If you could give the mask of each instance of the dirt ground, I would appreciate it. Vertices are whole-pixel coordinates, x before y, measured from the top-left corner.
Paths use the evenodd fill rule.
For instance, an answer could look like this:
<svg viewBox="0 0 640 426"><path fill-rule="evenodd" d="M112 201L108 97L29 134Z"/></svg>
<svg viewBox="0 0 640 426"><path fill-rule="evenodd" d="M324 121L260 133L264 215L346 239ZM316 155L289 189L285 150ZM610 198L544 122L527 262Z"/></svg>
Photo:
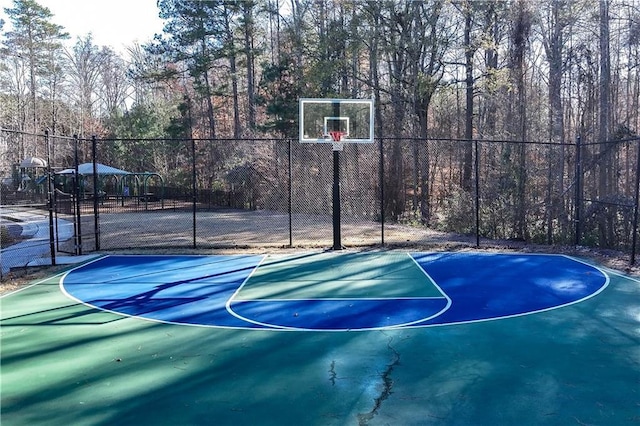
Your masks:
<svg viewBox="0 0 640 426"><path fill-rule="evenodd" d="M178 209L166 209L141 212L120 211L100 214L100 251L95 251L94 219L91 215L83 216L82 227L84 253L113 254L117 253L146 254L233 254L248 253L252 254L330 249L332 245L332 228L331 217L327 215L295 214L291 217L292 246L289 239L289 216L283 213L268 211L252 211L225 209L198 212L196 223L197 249L191 249L194 229L191 212ZM349 250L456 251L474 251L556 253L587 259L601 265L633 275L640 275L639 261L631 268L628 254L619 252L583 247L534 245L519 241L481 239L480 247L476 247L475 236L441 232L430 229L398 224L384 224L384 245L381 244L381 224L370 219L344 217L341 226L342 244ZM38 267L16 268L0 278L0 295L6 294L37 280L44 278L70 267L67 265ZM73 240L60 244L59 249L68 253L73 251Z"/></svg>

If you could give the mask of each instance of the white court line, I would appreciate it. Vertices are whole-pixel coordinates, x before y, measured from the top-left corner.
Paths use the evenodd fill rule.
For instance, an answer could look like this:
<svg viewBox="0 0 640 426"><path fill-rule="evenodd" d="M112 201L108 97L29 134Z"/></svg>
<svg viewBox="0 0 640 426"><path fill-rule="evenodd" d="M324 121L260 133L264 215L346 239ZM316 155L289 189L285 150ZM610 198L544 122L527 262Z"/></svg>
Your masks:
<svg viewBox="0 0 640 426"><path fill-rule="evenodd" d="M438 290L443 297L427 297L379 298L324 298L302 299L263 299L233 300L259 267L262 262L251 273L228 301L226 307L229 312L237 318L253 324L289 331L320 331L329 332L358 331L381 330L388 330L400 328L427 321L440 315L450 308L452 301L427 273L417 262L410 253L405 253L411 260L414 264ZM345 328L333 329L326 329L284 326L256 321L245 317L235 312L231 307L232 303L240 304L255 301L270 302L283 301L281 302L296 301L354 301L413 300L438 300L444 298L447 302L445 307L435 314L416 320L410 322L378 327L370 327L350 329Z"/></svg>
<svg viewBox="0 0 640 426"><path fill-rule="evenodd" d="M82 265L80 265L64 273L59 282L59 287L63 294L70 298L87 307L123 317L151 322L161 324L166 324L184 326L221 329L242 330L254 330L246 326L231 326L207 324L201 324L181 322L158 319L144 316L129 314L118 311L96 306L77 298L66 291L64 284L64 279L69 273L86 265L105 258L110 257L131 256L129 257L140 256L147 256L145 255L105 255L105 256ZM259 330L263 331L277 331L276 329L270 328L267 328ZM200 256L204 257L208 255L183 255L186 256ZM173 257L177 255L160 255L159 256Z"/></svg>
<svg viewBox="0 0 640 426"><path fill-rule="evenodd" d="M452 301L441 288L417 262L414 257L407 253L412 260L439 291L447 301L447 305L439 312L429 317L408 323L388 326L351 329L342 328L338 329L327 329L292 327L282 326L257 321L246 318L233 311L230 304L257 301L277 301L281 299L263 299L235 300L240 291L259 267L269 255L264 256L224 305L229 314L242 321L261 327L260 330L277 331L328 331L333 332L389 330L401 328L420 328L435 327L491 321L529 315L552 310L576 304L593 297L602 292L610 284L610 277L602 268L566 255L550 254L538 254L546 256L561 256L593 268L602 273L605 278L605 284L594 293L581 299L564 304L534 311L508 315L499 317L486 318L475 320L468 320L438 324L431 324L415 325L434 318L440 315L450 308ZM86 306L125 317L140 319L152 322L188 326L225 329L255 330L247 326L233 326L187 323L162 320L136 315L132 315L95 306L78 299L66 292L63 282L67 274L74 270L110 256L104 256L74 268L64 273L60 280L61 291L70 298ZM335 300L394 300L394 298L375 298L357 299L344 298L340 299L282 299L284 301ZM398 300L413 299L441 299L437 297L407 298L397 298ZM640 282L637 279L613 272L613 274L629 279L635 282ZM45 281L46 279L33 284L29 287ZM174 255L165 255L169 257Z"/></svg>
<svg viewBox="0 0 640 426"><path fill-rule="evenodd" d="M269 255L265 255L260 261L228 300L225 304L225 308L227 312L238 319L242 320L255 325L259 325L265 327L273 329L291 330L295 330L295 328L273 325L275 324L264 323L247 318L237 313L231 308L231 304L240 291L246 284L251 277L253 275L266 259Z"/></svg>
<svg viewBox="0 0 640 426"><path fill-rule="evenodd" d="M420 322L428 321L441 315L445 312L450 308L452 304L452 300L450 298L427 272L427 271L423 269L413 256L409 252L407 254L415 264L424 274L430 282L434 285L447 301L446 306L442 310L437 313L419 321L415 321L402 325L402 327L409 327ZM400 325L395 327L401 327Z"/></svg>
<svg viewBox="0 0 640 426"><path fill-rule="evenodd" d="M53 275L49 277L42 279L39 280L33 283L15 290L5 294L1 295L0 294L0 299L4 298L6 297L20 292L33 287L51 279L53 279L60 275L62 275L66 273L64 272L60 272L58 273Z"/></svg>
<svg viewBox="0 0 640 426"><path fill-rule="evenodd" d="M424 297L351 297L353 298L346 297L330 298L332 297L312 298L288 298L284 299L274 298L240 299L233 302L237 304L247 302L293 302L316 301L368 301L401 300L434 300L447 299L443 296L426 296Z"/></svg>
<svg viewBox="0 0 640 426"><path fill-rule="evenodd" d="M605 278L605 283L595 292L577 300L560 305L550 307L533 311L529 311L521 313L495 317L472 320L467 320L437 324L432 324L411 326L407 326L407 328L418 328L437 327L454 325L480 323L485 322L520 317L545 312L550 311L580 303L598 295L607 288L610 282L610 276L601 268L578 259L567 255L559 254L531 253L535 255L554 257L564 257L568 259L585 265L593 268L602 273ZM515 253L503 253L509 255L518 255ZM467 252L470 253L482 253L480 252ZM519 255L530 255L525 253Z"/></svg>

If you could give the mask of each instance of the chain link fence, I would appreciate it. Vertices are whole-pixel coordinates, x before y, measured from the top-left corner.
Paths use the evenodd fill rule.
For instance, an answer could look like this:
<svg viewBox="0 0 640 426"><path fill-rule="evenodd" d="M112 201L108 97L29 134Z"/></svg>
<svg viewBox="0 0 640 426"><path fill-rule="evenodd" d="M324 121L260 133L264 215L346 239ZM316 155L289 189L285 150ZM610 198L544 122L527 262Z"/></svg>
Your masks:
<svg viewBox="0 0 640 426"><path fill-rule="evenodd" d="M220 248L331 247L334 240L333 190L335 157L330 144L302 144L290 139L198 140L160 139L147 140L85 139L14 132L2 129L0 135L5 147L21 147L2 152L2 272L35 261L55 263L55 256L107 250L162 248ZM421 247L477 246L491 239L553 245L584 245L627 252L634 262L637 242L640 143L637 138L603 143L578 142L561 144L488 140L414 139L386 138L371 144L346 144L338 155L341 244L346 247L396 246ZM25 252L28 242L43 250ZM43 230L31 235L33 222ZM26 159L41 159L28 166Z"/></svg>

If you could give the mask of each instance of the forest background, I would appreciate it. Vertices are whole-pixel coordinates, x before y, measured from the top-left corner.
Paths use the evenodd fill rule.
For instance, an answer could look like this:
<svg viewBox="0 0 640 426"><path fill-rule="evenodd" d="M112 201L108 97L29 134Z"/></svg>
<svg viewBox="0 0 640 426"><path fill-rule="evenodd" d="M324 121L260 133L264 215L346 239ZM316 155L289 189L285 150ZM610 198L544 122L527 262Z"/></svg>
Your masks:
<svg viewBox="0 0 640 426"><path fill-rule="evenodd" d="M459 232L473 230L474 182L483 179L484 236L554 243L572 243L576 233L573 223L580 198L591 200L585 215L592 223L583 236L600 247L628 247L637 182L636 177L640 107L640 2L633 0L438 0L410 1L320 0L266 0L224 1L157 0L158 12L165 23L163 32L147 43L131 45L124 54L94 43L89 34L68 45L68 35L49 10L33 0L17 0L5 11L12 25L10 32L0 21L0 128L12 131L0 134L0 175L8 177L23 158L43 155L41 138L27 136L44 133L102 139L100 157L126 170L152 170L187 188L191 160L175 147L178 140L198 140L198 179L223 187L229 185L235 169L244 164L263 179L272 179L271 167L280 147L259 141L296 139L299 97L374 98L376 132L387 166L384 209L388 219ZM73 161L72 139L59 139L51 162L64 167ZM580 197L572 197L577 181L576 161L581 154L584 167ZM256 141L240 152L230 152L219 141ZM313 154L296 166L307 169L318 162ZM476 161L485 165L484 173L473 175ZM82 160L89 159L89 150L81 151Z"/></svg>

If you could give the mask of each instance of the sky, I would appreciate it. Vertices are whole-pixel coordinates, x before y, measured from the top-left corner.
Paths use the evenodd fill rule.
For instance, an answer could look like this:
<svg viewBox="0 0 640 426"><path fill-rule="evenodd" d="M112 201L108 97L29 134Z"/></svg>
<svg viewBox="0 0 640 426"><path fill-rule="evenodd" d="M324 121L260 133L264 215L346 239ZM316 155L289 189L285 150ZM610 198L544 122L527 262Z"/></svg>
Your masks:
<svg viewBox="0 0 640 426"><path fill-rule="evenodd" d="M155 33L162 33L162 21L158 16L158 10L156 6L156 0L35 0L41 5L48 8L53 14L52 22L59 25L63 26L70 35L70 43L74 44L78 37L83 37L92 32L94 45L103 46L110 46L116 51L121 53L126 52L126 47L136 42L143 43L152 39ZM5 21L4 31L8 30L8 19L3 9L13 7L13 0L0 0L0 18Z"/></svg>

